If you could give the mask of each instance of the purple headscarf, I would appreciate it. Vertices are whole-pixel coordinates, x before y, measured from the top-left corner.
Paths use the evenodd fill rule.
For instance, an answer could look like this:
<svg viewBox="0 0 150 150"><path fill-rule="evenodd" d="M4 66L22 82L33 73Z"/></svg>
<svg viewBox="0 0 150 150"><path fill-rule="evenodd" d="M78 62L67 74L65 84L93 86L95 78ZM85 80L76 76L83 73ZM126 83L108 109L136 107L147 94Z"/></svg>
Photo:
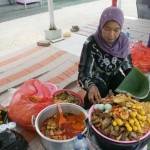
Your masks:
<svg viewBox="0 0 150 150"><path fill-rule="evenodd" d="M124 16L122 11L119 8L115 7L107 7L103 12L101 16L98 28L95 34L94 33L94 37L99 47L103 49L106 52L114 56L121 58L125 58L129 53L129 41L125 34L122 31L120 34L117 40L111 45L109 44L102 38L101 31L106 22L114 20L115 21L119 24L122 29L124 21Z"/></svg>

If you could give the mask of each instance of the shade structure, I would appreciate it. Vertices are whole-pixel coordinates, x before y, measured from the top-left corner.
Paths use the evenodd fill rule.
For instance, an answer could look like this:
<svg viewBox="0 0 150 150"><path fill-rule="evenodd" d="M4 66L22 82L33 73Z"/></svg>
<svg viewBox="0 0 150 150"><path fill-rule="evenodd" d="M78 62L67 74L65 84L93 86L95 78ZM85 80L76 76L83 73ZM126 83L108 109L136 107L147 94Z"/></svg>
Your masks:
<svg viewBox="0 0 150 150"><path fill-rule="evenodd" d="M46 40L48 40L53 41L61 38L62 34L62 33L61 29L57 29L55 24L54 17L54 11L53 4L53 0L48 0L48 6L49 18L50 22L49 29L47 30L45 30L45 36Z"/></svg>
<svg viewBox="0 0 150 150"><path fill-rule="evenodd" d="M48 0L48 9L49 15L50 25L49 29L51 30L55 30L56 28L55 22L54 19L54 13L53 0Z"/></svg>

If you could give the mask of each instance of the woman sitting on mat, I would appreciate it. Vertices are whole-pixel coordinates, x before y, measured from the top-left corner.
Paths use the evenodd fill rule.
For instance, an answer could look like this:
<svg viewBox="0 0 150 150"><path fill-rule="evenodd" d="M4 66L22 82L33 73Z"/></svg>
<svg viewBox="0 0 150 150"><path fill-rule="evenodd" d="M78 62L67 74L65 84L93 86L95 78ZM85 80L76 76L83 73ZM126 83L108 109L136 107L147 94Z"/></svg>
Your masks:
<svg viewBox="0 0 150 150"><path fill-rule="evenodd" d="M123 12L118 8L116 7L107 7L103 12L101 16L98 28L95 34L89 36L84 44L81 55L80 59L79 70L78 80L81 87L87 91L87 93L84 99L84 105L87 110L93 103L96 103L100 101L100 100L108 95L110 90L114 91L131 69L132 67L129 49L129 43L128 39L125 34L121 31L123 26L124 18Z"/></svg>

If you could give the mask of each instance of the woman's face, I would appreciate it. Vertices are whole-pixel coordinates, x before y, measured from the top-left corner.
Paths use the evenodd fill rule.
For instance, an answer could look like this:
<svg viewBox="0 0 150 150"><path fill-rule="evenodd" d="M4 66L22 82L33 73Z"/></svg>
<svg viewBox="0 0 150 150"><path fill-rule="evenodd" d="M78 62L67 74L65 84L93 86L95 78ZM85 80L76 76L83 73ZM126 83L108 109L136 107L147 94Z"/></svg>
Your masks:
<svg viewBox="0 0 150 150"><path fill-rule="evenodd" d="M117 22L113 21L109 21L103 26L102 31L102 36L105 41L109 44L112 44L119 36L121 31L121 27L120 26Z"/></svg>

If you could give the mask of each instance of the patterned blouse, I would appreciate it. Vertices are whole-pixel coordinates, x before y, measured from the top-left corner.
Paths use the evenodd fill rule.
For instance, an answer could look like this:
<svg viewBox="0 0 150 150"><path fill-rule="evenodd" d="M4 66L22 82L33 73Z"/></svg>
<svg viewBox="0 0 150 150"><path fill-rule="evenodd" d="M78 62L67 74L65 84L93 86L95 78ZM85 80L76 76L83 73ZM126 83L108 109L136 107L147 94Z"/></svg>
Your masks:
<svg viewBox="0 0 150 150"><path fill-rule="evenodd" d="M128 70L129 70L132 68L131 59L129 55L127 58L120 58L113 56L110 54L104 51L100 48L98 46L93 36L90 36L86 41L84 44L81 55L80 59L78 80L81 87L85 89L86 90L88 90L89 87L97 81L97 80L103 84L103 85L108 86L110 79L117 74L118 71L121 71L124 76L127 74Z"/></svg>

